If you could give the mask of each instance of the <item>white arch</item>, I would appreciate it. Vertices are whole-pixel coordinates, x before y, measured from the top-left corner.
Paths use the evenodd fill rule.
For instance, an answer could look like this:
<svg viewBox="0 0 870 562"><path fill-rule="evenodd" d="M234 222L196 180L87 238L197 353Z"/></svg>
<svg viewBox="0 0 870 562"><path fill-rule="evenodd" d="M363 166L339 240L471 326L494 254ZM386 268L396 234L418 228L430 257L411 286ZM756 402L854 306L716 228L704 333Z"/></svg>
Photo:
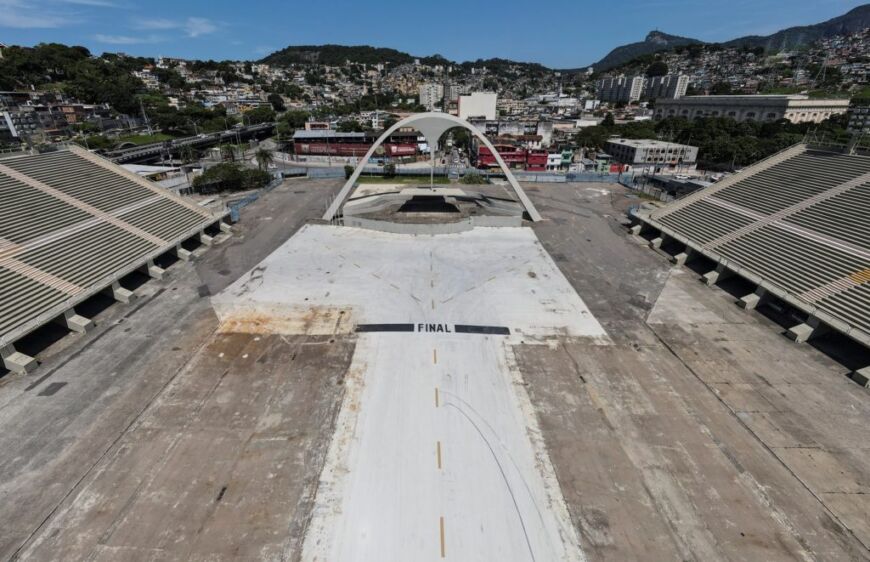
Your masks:
<svg viewBox="0 0 870 562"><path fill-rule="evenodd" d="M331 220L349 195L355 183L375 151L379 147L395 132L403 127L412 127L419 131L426 139L433 154L441 135L449 129L457 126L467 129L491 151L517 197L532 221L540 221L542 218L524 192L516 179L495 148L485 136L475 127L464 120L452 115L438 112L427 112L412 115L397 122L383 133L372 146L358 165L324 215L324 220Z"/></svg>

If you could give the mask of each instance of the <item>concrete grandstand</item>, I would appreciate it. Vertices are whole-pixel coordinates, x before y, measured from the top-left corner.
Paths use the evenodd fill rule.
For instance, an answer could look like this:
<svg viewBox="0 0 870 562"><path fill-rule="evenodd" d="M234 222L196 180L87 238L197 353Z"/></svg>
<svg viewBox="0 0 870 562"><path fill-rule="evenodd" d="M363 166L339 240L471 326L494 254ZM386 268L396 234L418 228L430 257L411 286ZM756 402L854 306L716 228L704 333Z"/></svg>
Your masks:
<svg viewBox="0 0 870 562"><path fill-rule="evenodd" d="M740 306L751 310L768 298L777 298L803 312L807 319L789 328L788 335L800 343L827 329L832 328L870 347L870 216L870 157L817 149L798 145L764 160L708 189L697 192L661 209L635 214L641 222L633 228L637 234L645 227L661 233L649 243L658 248L668 239L681 243L685 249L674 256L674 261L681 264L697 256L703 256L713 261L716 267L703 276L709 285L735 273L758 287L740 299ZM865 370L858 375L865 381L870 374Z"/></svg>
<svg viewBox="0 0 870 562"><path fill-rule="evenodd" d="M87 331L91 326L90 320L75 313L75 307L98 292L109 289L116 300L129 302L134 294L120 285L121 278L136 269L142 269L153 277L161 277L162 271L153 260L171 250L188 259L191 253L181 245L192 236L209 243L212 239L205 229L218 230L221 217L173 194L83 149L72 148L51 153L13 157L0 160L0 327L0 349L5 367L14 371L26 371L36 366L33 358L15 349L15 342L47 322L58 319L73 331Z"/></svg>

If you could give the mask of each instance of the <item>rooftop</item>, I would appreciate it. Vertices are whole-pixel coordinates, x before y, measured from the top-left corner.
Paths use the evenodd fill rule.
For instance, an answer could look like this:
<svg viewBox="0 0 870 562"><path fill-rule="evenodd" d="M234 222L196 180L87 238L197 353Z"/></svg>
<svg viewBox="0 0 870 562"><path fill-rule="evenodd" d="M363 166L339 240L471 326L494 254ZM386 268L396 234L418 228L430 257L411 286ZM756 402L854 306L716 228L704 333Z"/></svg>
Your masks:
<svg viewBox="0 0 870 562"><path fill-rule="evenodd" d="M609 138L606 142L611 143L638 148L651 148L655 147L668 148L686 148L684 147L694 148L689 145L685 145L676 143L672 143L653 139L636 139L614 138Z"/></svg>

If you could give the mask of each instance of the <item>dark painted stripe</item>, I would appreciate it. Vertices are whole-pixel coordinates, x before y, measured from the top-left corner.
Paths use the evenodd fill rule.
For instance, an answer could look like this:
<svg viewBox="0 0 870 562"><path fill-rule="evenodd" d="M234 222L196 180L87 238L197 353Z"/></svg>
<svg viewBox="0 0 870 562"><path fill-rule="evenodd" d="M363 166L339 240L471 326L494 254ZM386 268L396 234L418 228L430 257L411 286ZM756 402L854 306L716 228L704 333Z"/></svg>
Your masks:
<svg viewBox="0 0 870 562"><path fill-rule="evenodd" d="M65 382L52 382L44 389L37 396L52 396L56 393L62 388L68 384Z"/></svg>
<svg viewBox="0 0 870 562"><path fill-rule="evenodd" d="M414 324L360 324L356 326L356 332L414 332Z"/></svg>
<svg viewBox="0 0 870 562"><path fill-rule="evenodd" d="M455 332L458 333L479 334L496 335L510 335L510 331L508 327L494 326L466 325L455 325Z"/></svg>

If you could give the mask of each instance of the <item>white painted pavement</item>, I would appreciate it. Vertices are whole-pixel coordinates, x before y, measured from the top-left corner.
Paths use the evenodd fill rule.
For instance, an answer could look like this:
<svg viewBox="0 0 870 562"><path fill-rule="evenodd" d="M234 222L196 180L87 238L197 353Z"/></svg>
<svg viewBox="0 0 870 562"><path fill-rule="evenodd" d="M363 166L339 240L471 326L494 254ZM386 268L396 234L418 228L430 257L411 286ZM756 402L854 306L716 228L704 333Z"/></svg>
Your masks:
<svg viewBox="0 0 870 562"><path fill-rule="evenodd" d="M346 394L317 494L313 515L304 543L303 561L394 561L423 560L576 561L584 558L538 430L535 415L513 360L511 345L523 339L544 340L549 334L593 337L606 344L607 336L528 228L480 228L456 235L410 236L331 226L307 226L248 274L212 300L224 320L251 313L295 316L307 309L347 311L353 320L342 325L412 323L414 331L359 333L353 362L346 380ZM456 324L510 327L511 336L456 333ZM306 331L330 330L330 322L305 323ZM298 322L276 322L282 329L299 330Z"/></svg>

